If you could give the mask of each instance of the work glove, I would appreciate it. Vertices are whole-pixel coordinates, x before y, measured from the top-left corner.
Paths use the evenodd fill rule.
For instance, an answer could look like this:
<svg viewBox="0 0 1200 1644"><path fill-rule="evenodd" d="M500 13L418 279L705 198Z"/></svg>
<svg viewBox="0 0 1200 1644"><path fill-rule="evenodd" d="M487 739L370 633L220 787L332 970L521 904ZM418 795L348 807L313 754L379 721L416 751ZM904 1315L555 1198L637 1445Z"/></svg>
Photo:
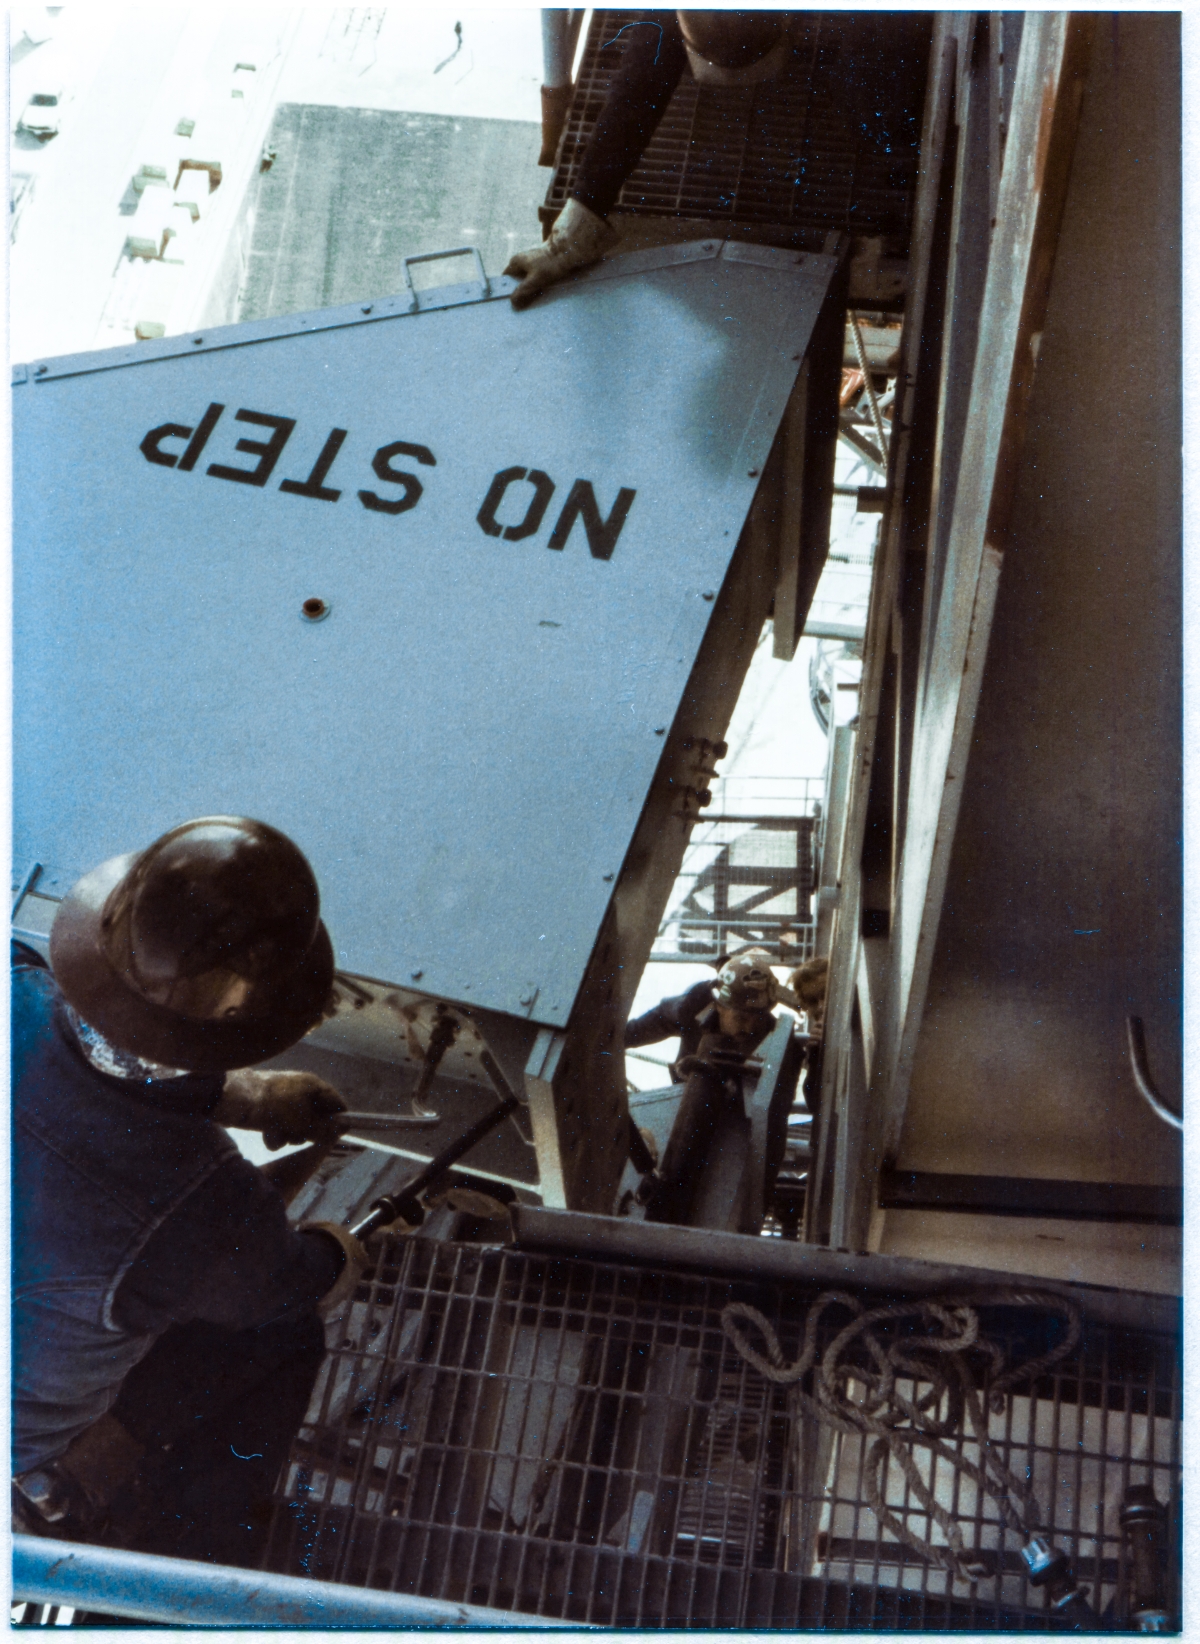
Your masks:
<svg viewBox="0 0 1200 1644"><path fill-rule="evenodd" d="M296 1071L263 1071L244 1069L227 1073L223 1095L212 1116L223 1125L259 1131L272 1152L285 1145L305 1142L332 1143L342 1134L338 1116L346 1110L346 1103L334 1087L313 1074Z"/></svg>
<svg viewBox="0 0 1200 1644"><path fill-rule="evenodd" d="M504 271L504 275L519 278L522 282L511 295L512 307L519 310L528 306L539 293L575 270L597 262L605 251L617 241L618 236L605 220L572 197L568 200L555 222L547 242L512 256Z"/></svg>

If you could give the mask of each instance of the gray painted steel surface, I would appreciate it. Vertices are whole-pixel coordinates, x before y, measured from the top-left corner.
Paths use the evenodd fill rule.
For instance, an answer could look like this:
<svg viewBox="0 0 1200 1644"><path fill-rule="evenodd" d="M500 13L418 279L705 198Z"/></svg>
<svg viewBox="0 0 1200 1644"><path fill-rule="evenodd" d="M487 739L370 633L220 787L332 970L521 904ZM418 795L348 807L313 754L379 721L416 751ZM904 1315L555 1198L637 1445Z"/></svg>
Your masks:
<svg viewBox="0 0 1200 1644"><path fill-rule="evenodd" d="M504 282L412 300L220 330L14 372L15 857L83 869L196 813L259 815L291 833L315 864L340 967L555 1026L565 1024L806 346L833 265L828 258L711 242L619 258L515 315ZM592 526L567 506L582 481L595 490ZM311 598L329 606L319 622L301 614Z"/></svg>

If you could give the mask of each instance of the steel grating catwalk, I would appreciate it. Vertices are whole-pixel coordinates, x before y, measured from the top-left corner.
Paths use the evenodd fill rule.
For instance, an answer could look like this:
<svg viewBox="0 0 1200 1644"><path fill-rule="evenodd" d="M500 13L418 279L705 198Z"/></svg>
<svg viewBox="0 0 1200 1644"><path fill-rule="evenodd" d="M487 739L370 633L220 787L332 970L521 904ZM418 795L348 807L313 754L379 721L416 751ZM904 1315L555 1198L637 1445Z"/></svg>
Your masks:
<svg viewBox="0 0 1200 1644"><path fill-rule="evenodd" d="M812 953L813 925L811 899L815 881L813 838L818 819L814 816L745 818L704 817L694 825L677 883L685 892L663 919L652 958L658 958L664 946L675 945L679 954L709 960L750 943L768 947L783 963L799 961Z"/></svg>
<svg viewBox="0 0 1200 1644"><path fill-rule="evenodd" d="M1043 1601L1019 1573L1018 1538L959 1468L924 1456L925 1477L971 1548L986 1548L992 1574L970 1585L946 1573L879 1528L865 1498L863 1445L802 1414L793 1390L767 1381L740 1357L721 1329L721 1309L731 1300L749 1301L772 1320L786 1357L796 1358L813 1287L745 1282L417 1238L390 1238L345 1318L341 1343L327 1358L282 1483L266 1564L276 1571L607 1626L1048 1630ZM989 1443L1018 1474L1029 1468L1051 1538L1067 1552L1098 1609L1110 1609L1126 1575L1117 1513L1129 1484L1150 1484L1177 1524L1180 1463L1180 1380L1176 1339L1087 1322L1079 1346L1033 1386L1018 1384L990 1420ZM1033 1308L980 1308L981 1324L1015 1364L1043 1352L1060 1322ZM944 1544L893 1462L883 1496L910 1529ZM822 1320L821 1350L846 1320L835 1307Z"/></svg>
<svg viewBox="0 0 1200 1644"><path fill-rule="evenodd" d="M907 251L917 171L917 148L897 146L885 153L861 134L844 92L844 52L853 53L856 14L813 13L797 15L793 64L777 79L757 86L700 89L687 69L643 155L618 197L615 212L643 216L697 218L818 234L834 230L889 237L898 253ZM542 213L553 221L576 181L583 154L624 50L623 27L656 14L642 10L596 10L592 18L554 174ZM886 18L897 45L887 56L887 98L903 112L896 129L919 130L929 25L916 14L898 13Z"/></svg>

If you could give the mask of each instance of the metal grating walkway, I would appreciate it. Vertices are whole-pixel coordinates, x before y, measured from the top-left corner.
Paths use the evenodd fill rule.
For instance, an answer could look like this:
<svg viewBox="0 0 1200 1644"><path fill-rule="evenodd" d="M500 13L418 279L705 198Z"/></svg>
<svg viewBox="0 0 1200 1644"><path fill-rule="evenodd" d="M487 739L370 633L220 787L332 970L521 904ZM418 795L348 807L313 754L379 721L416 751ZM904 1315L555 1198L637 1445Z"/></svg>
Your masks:
<svg viewBox="0 0 1200 1644"><path fill-rule="evenodd" d="M812 1287L730 1280L415 1238L391 1238L345 1319L340 1346L328 1356L283 1482L267 1562L276 1571L607 1626L1046 1630L1051 1619L1021 1573L1016 1538L958 1469L939 1460L932 1487L972 1548L984 1549L991 1574L969 1584L930 1564L880 1528L864 1497L864 1445L806 1417L791 1388L768 1382L740 1357L720 1327L726 1302L749 1301L772 1319L786 1357L796 1358ZM1033 1386L1017 1383L991 1421L988 1439L1015 1472L1030 1470L1054 1540L1067 1551L1098 1610L1111 1605L1125 1577L1118 1511L1126 1487L1146 1483L1177 1511L1181 1424L1177 1341L1088 1321L1078 1347ZM1015 1364L1044 1351L1059 1321L1033 1308L980 1308L980 1322ZM898 1469L887 1473L883 1498L906 1523L928 1537L930 1524ZM822 1318L822 1349L845 1321L836 1308Z"/></svg>
<svg viewBox="0 0 1200 1644"><path fill-rule="evenodd" d="M686 70L640 162L622 189L615 212L643 216L695 218L816 234L837 230L891 238L898 254L907 250L917 170L916 146L879 151L861 134L845 92L846 61L854 57L863 20L855 14L798 13L793 64L776 80L754 87L700 89ZM541 214L551 222L565 202L625 46L621 28L657 14L642 10L596 10L593 14L556 170ZM919 14L886 14L886 64L880 89L899 112L896 128L911 132L914 145L921 113L929 27Z"/></svg>
<svg viewBox="0 0 1200 1644"><path fill-rule="evenodd" d="M768 947L781 963L798 963L812 954L814 926L811 903L815 880L813 837L819 820L817 816L740 818L706 815L694 824L670 909L663 920L650 959L711 960L751 943Z"/></svg>

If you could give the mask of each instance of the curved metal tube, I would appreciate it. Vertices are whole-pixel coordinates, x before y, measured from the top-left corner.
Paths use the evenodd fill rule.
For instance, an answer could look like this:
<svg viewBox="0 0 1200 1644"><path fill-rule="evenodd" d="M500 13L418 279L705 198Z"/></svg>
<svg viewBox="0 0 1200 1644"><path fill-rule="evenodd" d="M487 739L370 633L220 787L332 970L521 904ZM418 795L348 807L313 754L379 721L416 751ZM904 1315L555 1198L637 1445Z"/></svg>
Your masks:
<svg viewBox="0 0 1200 1644"><path fill-rule="evenodd" d="M1183 1130L1183 1116L1169 1105L1157 1090L1150 1076L1144 1024L1140 1017L1129 1015L1126 1021L1130 1062L1135 1083L1141 1095L1158 1117L1179 1130Z"/></svg>

